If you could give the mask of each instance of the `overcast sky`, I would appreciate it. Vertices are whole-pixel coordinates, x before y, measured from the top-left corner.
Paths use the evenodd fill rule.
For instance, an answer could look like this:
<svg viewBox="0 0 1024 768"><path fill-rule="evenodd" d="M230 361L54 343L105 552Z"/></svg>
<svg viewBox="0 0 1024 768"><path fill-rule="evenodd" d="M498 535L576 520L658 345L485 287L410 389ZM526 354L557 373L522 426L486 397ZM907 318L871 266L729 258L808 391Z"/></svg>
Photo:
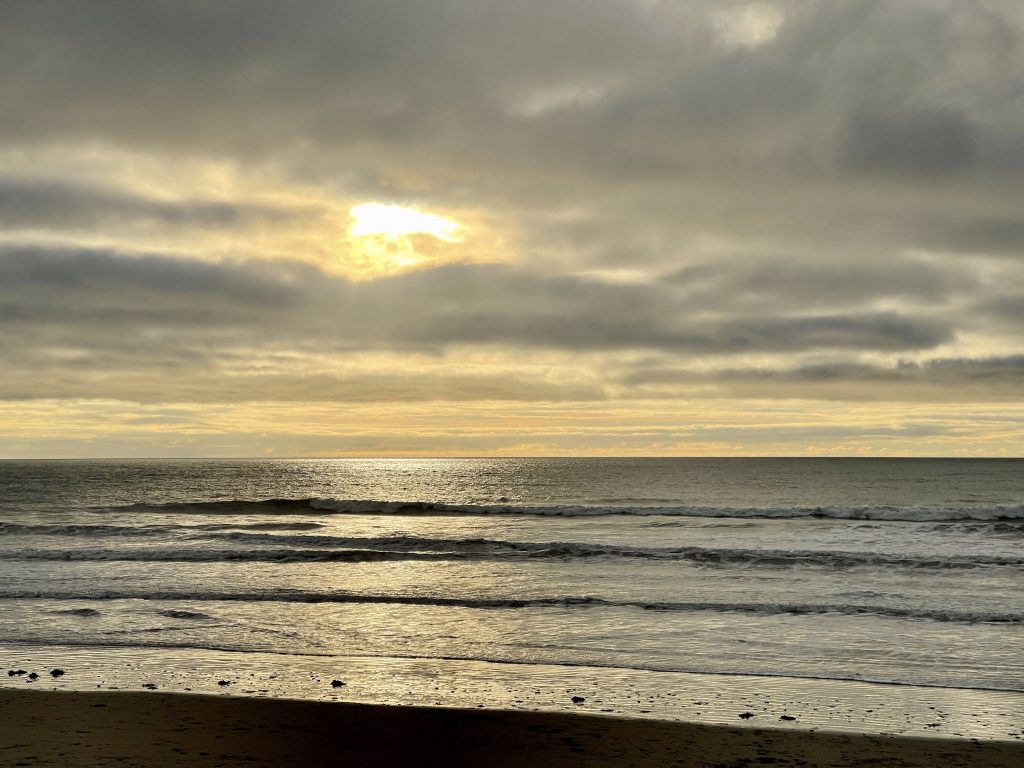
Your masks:
<svg viewBox="0 0 1024 768"><path fill-rule="evenodd" d="M1016 0L570 0L154 1L5 0L0 15L0 456L743 454L1023 455L1024 448L1024 4Z"/></svg>

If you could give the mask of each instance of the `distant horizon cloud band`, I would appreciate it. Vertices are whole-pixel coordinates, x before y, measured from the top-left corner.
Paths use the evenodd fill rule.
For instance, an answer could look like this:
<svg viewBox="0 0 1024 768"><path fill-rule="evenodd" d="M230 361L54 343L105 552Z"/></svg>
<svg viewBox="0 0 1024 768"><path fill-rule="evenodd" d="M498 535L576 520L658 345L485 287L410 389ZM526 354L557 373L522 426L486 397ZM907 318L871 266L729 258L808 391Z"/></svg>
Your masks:
<svg viewBox="0 0 1024 768"><path fill-rule="evenodd" d="M1024 5L1010 0L776 0L705 2L554 0L347 0L86 3L10 0L0 10L0 351L0 458L209 456L732 455L1023 456L1024 442Z"/></svg>

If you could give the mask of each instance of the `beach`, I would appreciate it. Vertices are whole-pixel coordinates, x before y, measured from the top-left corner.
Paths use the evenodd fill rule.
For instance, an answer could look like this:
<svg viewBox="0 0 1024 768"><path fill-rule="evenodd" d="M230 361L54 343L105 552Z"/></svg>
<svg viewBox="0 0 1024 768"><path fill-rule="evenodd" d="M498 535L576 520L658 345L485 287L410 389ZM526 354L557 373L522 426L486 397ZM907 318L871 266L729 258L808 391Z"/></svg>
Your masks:
<svg viewBox="0 0 1024 768"><path fill-rule="evenodd" d="M719 766L746 765L809 766L961 766L975 768L1012 768L1024 761L1024 743L937 739L669 722L572 714L371 705L142 692L78 692L4 689L0 693L0 764L11 766L60 766L93 765L149 766L412 765L564 766L633 765Z"/></svg>

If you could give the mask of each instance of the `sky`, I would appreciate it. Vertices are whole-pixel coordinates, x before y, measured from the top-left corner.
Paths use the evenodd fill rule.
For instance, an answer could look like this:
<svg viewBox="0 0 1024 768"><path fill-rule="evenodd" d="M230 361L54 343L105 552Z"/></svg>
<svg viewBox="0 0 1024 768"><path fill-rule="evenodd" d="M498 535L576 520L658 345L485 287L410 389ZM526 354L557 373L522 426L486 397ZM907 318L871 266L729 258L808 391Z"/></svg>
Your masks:
<svg viewBox="0 0 1024 768"><path fill-rule="evenodd" d="M575 455L1024 455L1024 5L1017 0L358 0L107 0L4 0L0 13L0 457Z"/></svg>

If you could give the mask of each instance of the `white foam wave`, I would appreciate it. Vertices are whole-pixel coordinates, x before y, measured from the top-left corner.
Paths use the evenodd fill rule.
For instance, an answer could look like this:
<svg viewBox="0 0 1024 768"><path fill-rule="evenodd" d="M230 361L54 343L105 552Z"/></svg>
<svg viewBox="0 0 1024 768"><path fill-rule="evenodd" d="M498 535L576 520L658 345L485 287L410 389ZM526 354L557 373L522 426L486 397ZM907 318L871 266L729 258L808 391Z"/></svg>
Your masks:
<svg viewBox="0 0 1024 768"><path fill-rule="evenodd" d="M346 592L318 592L263 590L239 592L132 591L98 590L94 592L70 592L31 590L0 589L0 599L16 600L33 599L88 601L109 600L192 601L374 604L452 607L483 609L580 608L609 609L637 609L645 611L684 612L708 611L734 613L812 615L871 615L902 619L963 623L1024 623L1024 613L1007 611L968 610L902 607L885 605L856 604L699 602L615 600L586 595L526 598L454 597Z"/></svg>
<svg viewBox="0 0 1024 768"><path fill-rule="evenodd" d="M682 561L704 566L857 568L861 566L939 569L969 569L985 567L1024 567L1024 557L975 554L937 555L911 555L874 552L688 547L659 548L561 542L525 542L479 539L435 539L414 537L358 538L326 536L283 536L235 533L227 537L240 543L261 543L267 547L226 549L205 547L171 548L136 547L121 549L102 548L0 550L0 560L47 561L202 562L368 562L390 560L508 560L618 558Z"/></svg>
<svg viewBox="0 0 1024 768"><path fill-rule="evenodd" d="M662 504L655 506L623 505L550 505L468 504L421 501L319 498L232 500L162 504L138 504L116 507L95 507L92 511L101 514L116 512L239 516L264 515L309 515L311 511L323 514L384 515L393 516L513 515L559 517L633 516L760 519L823 518L845 520L928 522L976 521L981 522L1024 521L1024 504L944 506L848 505L757 507L736 507Z"/></svg>
<svg viewBox="0 0 1024 768"><path fill-rule="evenodd" d="M576 517L617 515L706 517L711 518L831 518L835 519L921 522L938 522L962 520L989 521L1024 520L1024 505L973 506L953 507L895 506L741 507L679 506L597 506L575 505L534 506L453 504L425 502L350 500L316 498L308 500L308 506L317 510L342 514L426 515L522 515Z"/></svg>

